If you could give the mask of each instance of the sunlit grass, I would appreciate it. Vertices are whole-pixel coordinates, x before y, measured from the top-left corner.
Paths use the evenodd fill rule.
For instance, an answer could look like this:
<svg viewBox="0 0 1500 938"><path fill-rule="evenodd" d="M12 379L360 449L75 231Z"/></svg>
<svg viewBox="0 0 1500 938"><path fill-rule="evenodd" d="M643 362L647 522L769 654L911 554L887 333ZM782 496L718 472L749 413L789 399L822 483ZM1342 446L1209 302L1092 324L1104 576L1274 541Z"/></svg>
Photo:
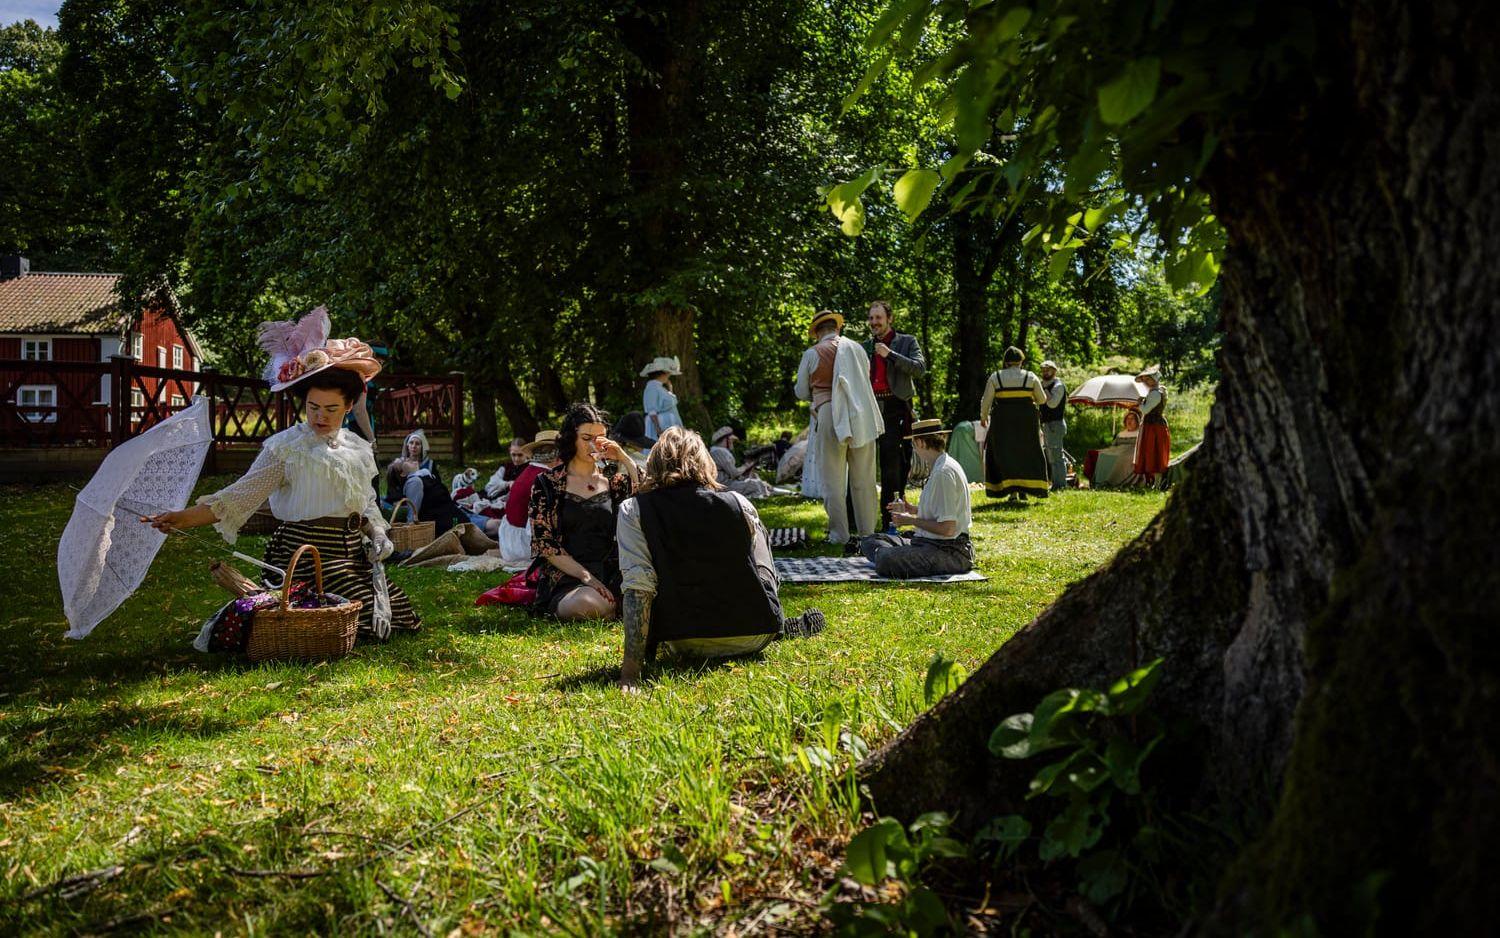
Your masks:
<svg viewBox="0 0 1500 938"><path fill-rule="evenodd" d="M814 914L805 902L837 862L838 845L856 820L852 768L859 753L891 736L925 706L920 682L935 651L973 668L1057 595L1136 534L1163 503L1158 493L1070 492L1020 511L985 507L975 513L975 540L986 583L961 586L788 586L782 593L790 614L815 605L828 614L829 630L814 640L775 643L761 656L712 665L664 660L648 672L645 695L626 699L614 687L621 645L617 625L565 625L472 603L496 575L396 570L426 621L426 631L328 664L263 664L199 655L188 646L200 623L224 598L207 577L211 549L175 538L163 549L143 589L84 642L66 642L51 556L72 503L67 488L8 488L0 541L6 581L0 601L0 640L8 660L0 690L0 929L66 932L145 922L196 932L365 932L422 922L439 935L455 927L595 931L652 915L724 923L774 908L773 916ZM812 503L780 499L762 508L768 524L822 529L822 511ZM117 868L76 889L50 887L65 876Z"/></svg>

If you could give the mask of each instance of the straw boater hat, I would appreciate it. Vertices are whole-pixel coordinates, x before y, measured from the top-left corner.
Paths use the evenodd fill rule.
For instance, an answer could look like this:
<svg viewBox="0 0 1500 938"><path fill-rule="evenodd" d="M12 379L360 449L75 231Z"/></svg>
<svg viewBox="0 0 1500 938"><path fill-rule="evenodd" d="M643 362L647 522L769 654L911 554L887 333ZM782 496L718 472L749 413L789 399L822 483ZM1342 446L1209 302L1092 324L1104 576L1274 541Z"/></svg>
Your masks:
<svg viewBox="0 0 1500 938"><path fill-rule="evenodd" d="M1160 373L1160 365L1152 365L1139 373L1134 377L1138 381L1148 377L1159 379Z"/></svg>
<svg viewBox="0 0 1500 938"><path fill-rule="evenodd" d="M678 357L659 356L644 367L640 373L640 377L648 377L659 372L665 372L673 376L682 374Z"/></svg>
<svg viewBox="0 0 1500 938"><path fill-rule="evenodd" d="M911 424L911 431L904 439L911 439L934 436L946 436L950 431L944 428L941 420L934 418L915 421Z"/></svg>
<svg viewBox="0 0 1500 938"><path fill-rule="evenodd" d="M1039 366L1041 370L1051 369L1055 371L1059 369L1057 365L1054 361L1050 360L1044 360Z"/></svg>
<svg viewBox="0 0 1500 938"><path fill-rule="evenodd" d="M539 431L531 442L524 444L521 448L528 457L531 456L535 448L539 446L550 445L555 446L560 433L555 430L548 429Z"/></svg>
<svg viewBox="0 0 1500 938"><path fill-rule="evenodd" d="M732 427L726 425L719 428L714 432L711 438L711 445L716 445L723 438L733 435L734 431Z"/></svg>
<svg viewBox="0 0 1500 938"><path fill-rule="evenodd" d="M259 344L271 355L264 376L271 384L271 392L279 392L306 378L332 368L354 371L366 382L374 378L382 367L368 344L356 338L329 339L330 322L326 307L319 306L298 320L261 322L258 335Z"/></svg>
<svg viewBox="0 0 1500 938"><path fill-rule="evenodd" d="M1025 361L1025 356L1023 351L1017 347L1013 346L1009 346L1004 351L1002 355L1002 363L1008 364L1014 362L1018 363Z"/></svg>
<svg viewBox="0 0 1500 938"><path fill-rule="evenodd" d="M839 313L829 310L822 310L815 314L809 325L809 336L816 337L819 328L822 324L831 320L835 322L838 329L842 330L845 323L845 318Z"/></svg>

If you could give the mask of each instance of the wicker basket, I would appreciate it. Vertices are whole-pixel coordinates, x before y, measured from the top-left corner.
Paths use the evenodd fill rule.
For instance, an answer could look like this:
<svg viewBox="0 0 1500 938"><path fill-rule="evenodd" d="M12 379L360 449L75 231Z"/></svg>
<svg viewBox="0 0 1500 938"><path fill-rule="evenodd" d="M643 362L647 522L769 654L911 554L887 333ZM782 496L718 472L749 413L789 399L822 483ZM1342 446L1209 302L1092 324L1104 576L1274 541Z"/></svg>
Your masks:
<svg viewBox="0 0 1500 938"><path fill-rule="evenodd" d="M396 550L417 550L430 544L435 539L435 522L416 520L415 510L409 501L403 498L396 503L392 510L388 536ZM395 519L402 504L408 508L409 522L398 524Z"/></svg>
<svg viewBox="0 0 1500 938"><path fill-rule="evenodd" d="M255 612L246 648L247 655L251 661L282 659L337 658L348 654L354 646L362 602L349 600L342 601L338 605L303 609L288 606L297 564L306 551L312 553L316 594L323 595L323 577L320 553L314 545L304 544L295 551L287 567L280 606Z"/></svg>

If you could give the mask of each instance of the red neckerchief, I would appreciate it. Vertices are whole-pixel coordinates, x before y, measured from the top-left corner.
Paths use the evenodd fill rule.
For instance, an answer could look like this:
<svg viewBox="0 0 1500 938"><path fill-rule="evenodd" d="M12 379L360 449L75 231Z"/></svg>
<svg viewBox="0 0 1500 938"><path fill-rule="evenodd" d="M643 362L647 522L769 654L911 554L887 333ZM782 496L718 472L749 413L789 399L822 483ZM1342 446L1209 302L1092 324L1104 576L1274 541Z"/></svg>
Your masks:
<svg viewBox="0 0 1500 938"><path fill-rule="evenodd" d="M872 348L871 370L870 374L872 389L877 394L885 394L892 393L887 372L887 359L874 353ZM894 340L896 333L892 327L884 336L874 338L874 342L889 345Z"/></svg>

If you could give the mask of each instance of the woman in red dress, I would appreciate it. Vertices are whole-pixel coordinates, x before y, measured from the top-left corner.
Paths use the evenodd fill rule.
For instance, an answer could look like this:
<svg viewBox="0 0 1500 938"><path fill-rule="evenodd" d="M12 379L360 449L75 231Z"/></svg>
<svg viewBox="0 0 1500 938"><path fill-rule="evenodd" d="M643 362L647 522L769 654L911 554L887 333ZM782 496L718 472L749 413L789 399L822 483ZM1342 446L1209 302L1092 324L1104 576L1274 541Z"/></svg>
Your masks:
<svg viewBox="0 0 1500 938"><path fill-rule="evenodd" d="M1170 462L1170 430L1165 418L1166 392L1159 380L1159 369L1154 367L1136 376L1136 380L1146 385L1148 392L1140 407L1141 427L1137 441L1134 464L1134 472L1138 480L1147 484L1154 484L1158 477L1165 473Z"/></svg>

